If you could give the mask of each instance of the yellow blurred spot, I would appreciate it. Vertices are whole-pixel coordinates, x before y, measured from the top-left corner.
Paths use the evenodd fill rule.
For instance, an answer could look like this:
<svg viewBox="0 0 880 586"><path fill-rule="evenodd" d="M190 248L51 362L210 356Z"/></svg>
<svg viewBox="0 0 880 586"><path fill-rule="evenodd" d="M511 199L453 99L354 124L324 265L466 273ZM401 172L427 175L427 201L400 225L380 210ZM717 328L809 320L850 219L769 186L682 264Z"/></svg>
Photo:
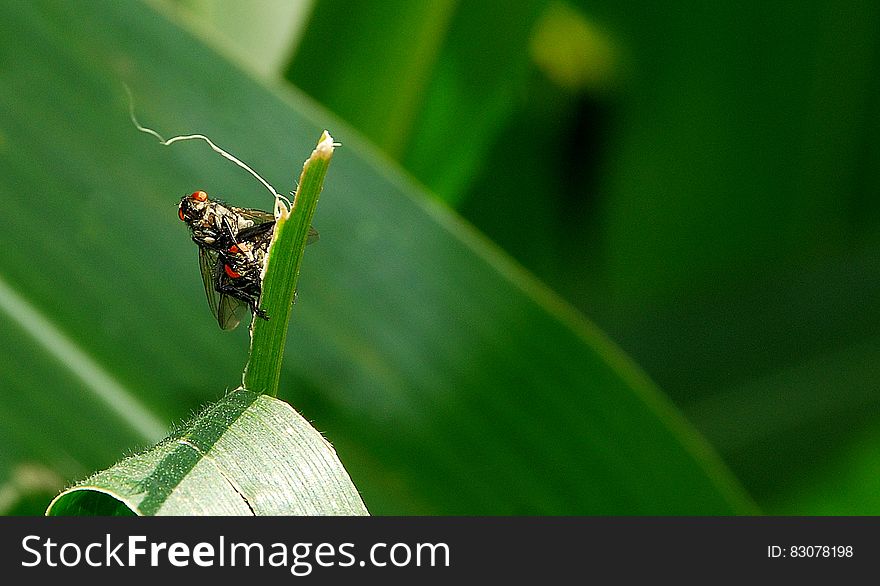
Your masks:
<svg viewBox="0 0 880 586"><path fill-rule="evenodd" d="M533 61L554 83L571 90L604 89L612 85L617 58L616 51L611 39L601 29L591 22L580 12L564 2L554 2L547 9L537 24L530 43L530 51Z"/></svg>
<svg viewBox="0 0 880 586"><path fill-rule="evenodd" d="M63 479L53 471L41 465L33 463L21 463L14 468L8 481L0 485L0 514L5 514L10 510L23 498L29 494L38 493L56 493L63 488Z"/></svg>

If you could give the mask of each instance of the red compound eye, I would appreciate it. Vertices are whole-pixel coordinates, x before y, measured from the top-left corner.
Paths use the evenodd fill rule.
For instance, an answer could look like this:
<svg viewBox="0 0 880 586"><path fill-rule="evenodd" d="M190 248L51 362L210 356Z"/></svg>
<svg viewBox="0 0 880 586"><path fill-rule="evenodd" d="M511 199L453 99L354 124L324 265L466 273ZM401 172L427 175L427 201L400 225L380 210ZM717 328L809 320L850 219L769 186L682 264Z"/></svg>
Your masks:
<svg viewBox="0 0 880 586"><path fill-rule="evenodd" d="M179 214L178 214L181 221L186 221L182 208L179 208Z"/></svg>
<svg viewBox="0 0 880 586"><path fill-rule="evenodd" d="M228 250L230 253L237 254L240 252L239 247L238 249L237 245L233 244Z"/></svg>
<svg viewBox="0 0 880 586"><path fill-rule="evenodd" d="M201 202L206 202L208 198L207 193L203 191L199 190L191 194L191 199Z"/></svg>
<svg viewBox="0 0 880 586"><path fill-rule="evenodd" d="M224 264L224 270L229 277L233 279L239 278L241 275L233 270L228 264Z"/></svg>

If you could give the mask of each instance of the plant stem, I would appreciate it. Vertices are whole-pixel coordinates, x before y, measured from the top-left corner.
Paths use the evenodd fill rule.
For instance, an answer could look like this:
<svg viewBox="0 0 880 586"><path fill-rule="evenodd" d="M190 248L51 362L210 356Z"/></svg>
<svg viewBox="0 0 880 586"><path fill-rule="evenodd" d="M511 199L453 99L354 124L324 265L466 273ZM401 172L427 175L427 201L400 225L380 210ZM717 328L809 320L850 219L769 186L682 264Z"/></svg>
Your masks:
<svg viewBox="0 0 880 586"><path fill-rule="evenodd" d="M282 361L290 316L308 233L335 145L328 132L324 131L316 147L304 165L290 211L280 200L276 201L276 224L263 279L262 288L261 307L269 316L269 321L255 317L252 325L249 358L242 377L243 387L259 393L277 396Z"/></svg>

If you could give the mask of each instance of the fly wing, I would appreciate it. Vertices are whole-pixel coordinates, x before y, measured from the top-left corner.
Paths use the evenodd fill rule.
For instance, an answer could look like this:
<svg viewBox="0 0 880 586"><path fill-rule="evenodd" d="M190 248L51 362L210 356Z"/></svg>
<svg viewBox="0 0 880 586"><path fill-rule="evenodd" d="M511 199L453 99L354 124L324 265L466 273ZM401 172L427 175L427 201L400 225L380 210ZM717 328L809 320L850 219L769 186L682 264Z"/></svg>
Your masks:
<svg viewBox="0 0 880 586"><path fill-rule="evenodd" d="M219 300L219 294L215 288L215 276L218 258L218 252L203 246L199 246L199 266L204 288L209 306L213 315L217 318L218 314Z"/></svg>
<svg viewBox="0 0 880 586"><path fill-rule="evenodd" d="M243 217L252 221L257 225L270 222L274 222L275 218L273 213L257 209L247 208L229 208ZM306 245L316 242L319 238L319 233L315 228L310 226Z"/></svg>
<svg viewBox="0 0 880 586"><path fill-rule="evenodd" d="M217 251L204 247L199 247L199 257L200 271L209 307L222 330L231 330L238 326L241 319L243 302L216 291L217 276L222 274L221 262Z"/></svg>
<svg viewBox="0 0 880 586"><path fill-rule="evenodd" d="M241 301L228 295L220 294L220 299L217 317L221 329L226 330L232 330L239 324L245 311L245 304Z"/></svg>
<svg viewBox="0 0 880 586"><path fill-rule="evenodd" d="M319 238L319 233L314 227L310 226L306 243L307 245L316 242Z"/></svg>
<svg viewBox="0 0 880 586"><path fill-rule="evenodd" d="M263 210L248 208L241 208L229 206L231 210L245 218L250 220L257 224L259 224L275 220L274 214Z"/></svg>

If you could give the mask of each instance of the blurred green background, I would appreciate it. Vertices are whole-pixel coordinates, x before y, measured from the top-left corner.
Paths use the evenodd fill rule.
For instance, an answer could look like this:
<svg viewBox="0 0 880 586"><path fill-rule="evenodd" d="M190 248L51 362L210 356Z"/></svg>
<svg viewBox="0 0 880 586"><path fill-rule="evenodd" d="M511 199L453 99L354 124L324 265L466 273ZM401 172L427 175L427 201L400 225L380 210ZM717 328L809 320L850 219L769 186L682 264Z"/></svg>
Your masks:
<svg viewBox="0 0 880 586"><path fill-rule="evenodd" d="M267 207L265 193L200 147L160 147L130 128L121 81L132 85L141 121L166 133L204 132L278 183L291 177L324 126L342 143L315 221L323 240L308 251L285 369L290 401L334 443L372 513L479 514L685 513L876 514L880 509L880 6L871 0L736 3L569 1L481 2L169 0L149 3L6 3L0 26L0 177L7 231L0 263L0 513L40 514L55 491L154 439L159 430L234 386L245 356L246 334L215 331L199 285L194 251L173 210L181 194L199 188L226 194L235 204Z"/></svg>

